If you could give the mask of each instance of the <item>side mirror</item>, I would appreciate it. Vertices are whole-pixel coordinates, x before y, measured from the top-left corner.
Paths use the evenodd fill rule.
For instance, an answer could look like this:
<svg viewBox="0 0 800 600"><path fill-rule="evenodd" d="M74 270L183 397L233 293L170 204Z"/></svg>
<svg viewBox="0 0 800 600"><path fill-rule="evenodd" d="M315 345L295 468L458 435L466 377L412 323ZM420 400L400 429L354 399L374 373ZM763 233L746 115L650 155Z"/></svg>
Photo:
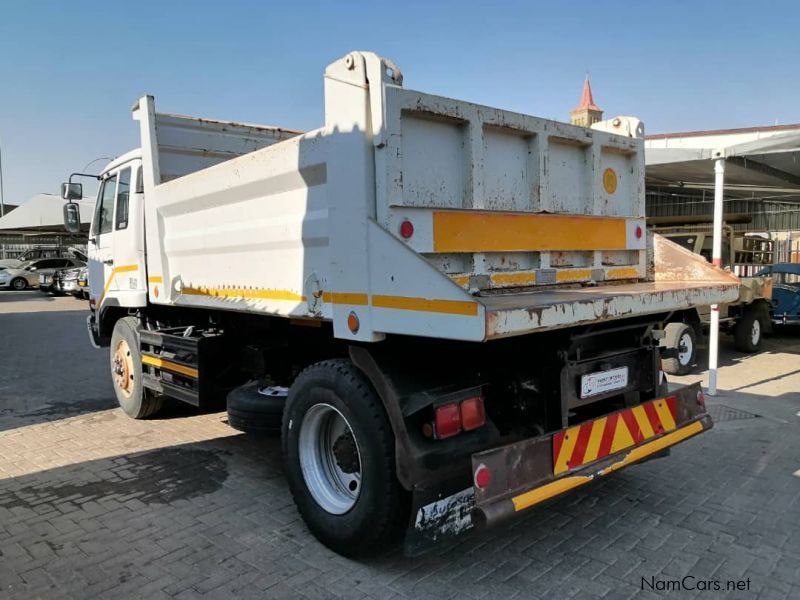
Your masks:
<svg viewBox="0 0 800 600"><path fill-rule="evenodd" d="M79 233L81 222L79 205L73 202L67 202L63 208L64 224L67 231L74 234ZM80 184L71 184L76 185L80 186Z"/></svg>
<svg viewBox="0 0 800 600"><path fill-rule="evenodd" d="M82 183L61 183L61 194L63 199L68 200L78 200L82 199Z"/></svg>

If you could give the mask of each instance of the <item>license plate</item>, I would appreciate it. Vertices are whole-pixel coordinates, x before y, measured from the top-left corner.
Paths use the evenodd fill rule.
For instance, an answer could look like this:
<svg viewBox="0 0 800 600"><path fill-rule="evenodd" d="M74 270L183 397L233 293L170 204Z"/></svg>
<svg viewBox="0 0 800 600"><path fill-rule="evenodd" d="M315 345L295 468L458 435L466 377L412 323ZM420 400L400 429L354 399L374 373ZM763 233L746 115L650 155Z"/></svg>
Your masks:
<svg viewBox="0 0 800 600"><path fill-rule="evenodd" d="M604 371L586 374L581 377L581 398L586 398L627 387L628 383L628 367L622 367Z"/></svg>

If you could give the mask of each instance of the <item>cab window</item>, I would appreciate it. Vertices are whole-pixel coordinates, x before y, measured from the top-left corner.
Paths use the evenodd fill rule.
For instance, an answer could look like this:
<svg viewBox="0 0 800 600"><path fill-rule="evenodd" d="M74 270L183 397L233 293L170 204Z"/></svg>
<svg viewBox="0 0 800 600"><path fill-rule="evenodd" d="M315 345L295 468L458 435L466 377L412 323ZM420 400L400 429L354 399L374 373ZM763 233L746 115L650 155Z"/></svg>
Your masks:
<svg viewBox="0 0 800 600"><path fill-rule="evenodd" d="M777 284L782 285L793 286L795 287L800 286L800 274L794 273L790 273L783 272L779 273L773 273L773 281Z"/></svg>
<svg viewBox="0 0 800 600"><path fill-rule="evenodd" d="M116 174L103 182L98 198L93 226L93 235L101 235L112 231L114 203L116 188L117 176Z"/></svg>
<svg viewBox="0 0 800 600"><path fill-rule="evenodd" d="M128 225L129 201L130 191L131 168L127 168L119 173L119 182L116 197L115 226L116 230L126 229Z"/></svg>

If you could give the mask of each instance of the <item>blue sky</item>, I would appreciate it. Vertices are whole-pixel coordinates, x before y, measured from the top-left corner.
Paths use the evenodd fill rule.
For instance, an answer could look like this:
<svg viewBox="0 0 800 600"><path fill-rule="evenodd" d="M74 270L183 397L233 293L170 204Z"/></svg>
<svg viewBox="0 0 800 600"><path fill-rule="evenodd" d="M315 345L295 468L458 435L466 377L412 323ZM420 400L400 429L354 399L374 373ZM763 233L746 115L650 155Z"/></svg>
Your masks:
<svg viewBox="0 0 800 600"><path fill-rule="evenodd" d="M351 50L371 50L393 59L403 71L407 87L565 121L569 110L577 103L584 74L590 72L596 101L608 115L627 114L642 117L649 133L800 122L800 3L762 1L611 2L574 0L567 2L424 2L408 1L336 2L197 1L77 2L5 0L0 5L0 131L6 203L20 202L39 192L57 192L59 182L97 157L114 157L138 145L137 130L129 115L132 102L145 93L154 94L158 110L311 130L323 124L322 73L326 65Z"/></svg>

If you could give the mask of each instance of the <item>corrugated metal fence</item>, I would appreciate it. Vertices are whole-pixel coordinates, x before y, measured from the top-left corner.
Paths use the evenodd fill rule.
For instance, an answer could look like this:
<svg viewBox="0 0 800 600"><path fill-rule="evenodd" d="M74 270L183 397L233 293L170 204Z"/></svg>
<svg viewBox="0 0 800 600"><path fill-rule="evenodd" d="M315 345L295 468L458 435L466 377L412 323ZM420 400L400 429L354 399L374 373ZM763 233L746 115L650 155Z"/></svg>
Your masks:
<svg viewBox="0 0 800 600"><path fill-rule="evenodd" d="M0 234L0 259L14 258L23 252L36 247L45 246L49 247L62 246L75 247L85 251L85 240L79 240L69 235L35 235L35 236L11 234Z"/></svg>
<svg viewBox="0 0 800 600"><path fill-rule="evenodd" d="M747 223L729 223L737 231L771 233L775 241L775 262L800 262L800 203L773 199L751 198L730 198L724 200L724 214L748 214L752 220ZM659 189L648 189L646 196L647 217L700 216L708 217L710 223L713 213L713 192L681 193Z"/></svg>

